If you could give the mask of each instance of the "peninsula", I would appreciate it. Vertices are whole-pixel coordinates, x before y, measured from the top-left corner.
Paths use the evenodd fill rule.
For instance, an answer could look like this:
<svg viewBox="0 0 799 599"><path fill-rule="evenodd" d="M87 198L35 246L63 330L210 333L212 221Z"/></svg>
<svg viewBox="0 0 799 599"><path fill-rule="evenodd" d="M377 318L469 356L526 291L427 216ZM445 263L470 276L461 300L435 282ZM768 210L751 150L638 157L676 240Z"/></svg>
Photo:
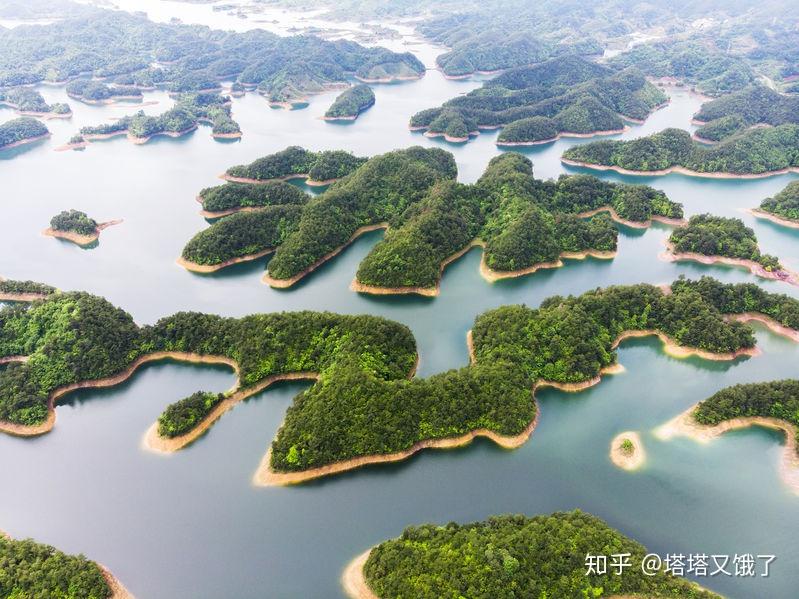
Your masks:
<svg viewBox="0 0 799 599"><path fill-rule="evenodd" d="M28 116L46 119L57 118L71 118L72 112L68 104L60 103L48 104L40 93L33 89L26 87L18 87L5 90L0 90L0 105L4 105L13 109L19 114L23 116Z"/></svg>
<svg viewBox="0 0 799 599"><path fill-rule="evenodd" d="M799 432L799 382L795 379L761 383L741 384L725 388L658 428L656 434L665 440L677 436L687 436L699 442L706 443L729 431L756 426L779 430L786 434L780 471L782 478L795 494L799 494L799 450L796 445Z"/></svg>
<svg viewBox="0 0 799 599"><path fill-rule="evenodd" d="M410 126L411 130L424 130L428 136L444 136L447 141L463 142L483 129L503 128L496 142L500 146L530 145L552 141L561 136L575 136L582 137L620 133L625 129L625 121L642 122L652 111L666 103L668 98L635 69L619 71L576 57L556 58L538 65L512 69L484 83L481 88L447 101L441 107L422 111L411 117Z"/></svg>
<svg viewBox="0 0 799 599"><path fill-rule="evenodd" d="M306 204L311 197L295 185L282 181L277 180L258 184L229 182L225 184L202 189L198 195L197 200L202 206L202 214L207 218L220 218L241 211L251 211L270 206L285 204Z"/></svg>
<svg viewBox="0 0 799 599"><path fill-rule="evenodd" d="M134 599L124 587L105 567L80 555L69 555L49 545L38 543L30 539L16 540L0 531L0 561L3 565L2 579L13 586L2 586L4 597L57 597L65 599ZM10 595L5 592L12 591Z"/></svg>
<svg viewBox="0 0 799 599"><path fill-rule="evenodd" d="M720 263L748 268L755 275L765 278L799 284L799 275L785 269L776 257L761 253L753 230L745 225L740 219L719 217L708 214L692 216L686 225L675 229L668 240L668 250L663 257L669 260L690 260L708 264Z"/></svg>
<svg viewBox="0 0 799 599"><path fill-rule="evenodd" d="M765 219L787 227L799 228L799 181L793 181L773 197L764 200L759 207L750 211L757 218Z"/></svg>
<svg viewBox="0 0 799 599"><path fill-rule="evenodd" d="M422 379L413 376L418 354L409 328L378 317L306 312L254 315L238 319L184 312L162 319L152 326L138 327L129 315L100 298L83 293L59 293L25 306L0 311L0 358L15 357L0 374L0 430L21 436L47 433L55 425L55 406L70 392L83 388L111 387L128 379L144 363L167 359L228 365L236 371L239 383L224 396L200 392L169 407L146 437L147 447L171 452L193 441L231 407L281 379L309 379L316 381L296 398L254 478L256 484L291 484L371 464L401 460L425 448L459 446L483 435L508 448L523 444L535 428L538 412L533 390L547 385L573 392L599 383L601 374L615 369L617 343L630 336L657 335L684 355L731 359L755 354L753 330L741 320L760 318L793 337L799 327L799 302L786 296L766 293L754 285L726 285L705 277L699 281L677 280L666 294L659 286L643 285L603 288L575 297L552 297L536 309L507 305L477 317L472 332L473 362L468 366ZM93 347L97 360L83 360L84 347ZM381 415L366 422L359 415L366 413ZM56 346L48 341L56 336L65 341Z"/></svg>
<svg viewBox="0 0 799 599"><path fill-rule="evenodd" d="M237 165L229 168L221 177L227 181L254 184L305 178L307 184L313 186L325 186L349 174L365 163L367 159L355 156L351 153L343 150L314 152L298 146L290 146L283 150L260 158L247 165Z"/></svg>
<svg viewBox="0 0 799 599"><path fill-rule="evenodd" d="M80 101L87 104L100 105L112 104L121 101L142 101L143 97L142 90L135 86L109 85L101 81L97 81L89 79L77 79L67 84L65 91L69 97Z"/></svg>
<svg viewBox="0 0 799 599"><path fill-rule="evenodd" d="M564 153L562 162L569 165L580 166L597 170L611 170L624 174L648 176L664 175L674 173L692 176L714 178L759 178L799 171L799 154L795 151L799 144L799 124L786 124L773 127L748 129L711 146L694 141L689 132L679 129L667 129L649 136L627 141L599 141L573 147Z"/></svg>
<svg viewBox="0 0 799 599"><path fill-rule="evenodd" d="M461 525L452 522L443 527L430 524L407 527L399 538L383 542L360 556L348 565L341 580L349 599L386 599L396 597L435 599L442 597L590 597L610 599L622 599L626 597L679 597L683 599L722 599L720 596L666 570L665 566L645 575L639 567L626 568L620 576L612 572L586 573L585 556L595 554L598 547L612 547L614 552L629 554L631 564L641 564L648 551L645 547L610 527L597 517L576 510L532 517L520 515L494 516L485 521Z"/></svg>
<svg viewBox="0 0 799 599"><path fill-rule="evenodd" d="M336 98L334 102L324 115L323 119L329 121L355 121L361 113L375 104L375 95L371 88L365 84L359 84L346 90Z"/></svg>
<svg viewBox="0 0 799 599"><path fill-rule="evenodd" d="M121 219L99 223L82 212L74 209L67 211L63 211L51 219L49 228L43 231L44 235L67 240L81 246L90 246L98 241L101 231L111 226L122 223Z"/></svg>
<svg viewBox="0 0 799 599"><path fill-rule="evenodd" d="M361 263L352 288L363 293L437 295L444 267L478 244L485 249L481 273L489 281L531 273L538 269L562 266L561 258L612 258L616 250L617 231L611 220L635 227L646 227L654 220L681 225L682 207L650 187L609 183L590 176L562 177L555 182L534 179L531 162L520 154L510 153L494 158L475 185L457 184L454 157L443 150L416 148L379 155L358 166L348 177L295 210L270 208L268 200L253 200L249 189L220 186L200 193L211 200L218 192L226 198L214 206L222 210L207 216L220 216L244 209L249 211L226 223L224 218L192 238L182 258L215 270L243 260L256 259L275 250L265 281L275 287L290 287L366 231L389 227L389 231ZM292 169L272 167L278 154L262 159L263 166L236 167L235 174L256 171L269 178ZM194 254L199 245L205 248L202 257Z"/></svg>

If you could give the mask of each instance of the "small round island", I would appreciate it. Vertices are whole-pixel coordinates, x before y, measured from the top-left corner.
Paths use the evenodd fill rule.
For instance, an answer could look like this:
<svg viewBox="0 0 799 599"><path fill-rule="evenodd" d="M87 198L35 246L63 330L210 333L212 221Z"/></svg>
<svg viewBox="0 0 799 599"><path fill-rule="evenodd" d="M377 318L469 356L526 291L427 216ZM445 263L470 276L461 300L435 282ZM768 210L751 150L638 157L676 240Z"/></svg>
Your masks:
<svg viewBox="0 0 799 599"><path fill-rule="evenodd" d="M640 436L637 432L631 431L626 431L618 435L612 440L610 448L610 460L618 467L627 470L635 470L641 467L646 460L646 456Z"/></svg>

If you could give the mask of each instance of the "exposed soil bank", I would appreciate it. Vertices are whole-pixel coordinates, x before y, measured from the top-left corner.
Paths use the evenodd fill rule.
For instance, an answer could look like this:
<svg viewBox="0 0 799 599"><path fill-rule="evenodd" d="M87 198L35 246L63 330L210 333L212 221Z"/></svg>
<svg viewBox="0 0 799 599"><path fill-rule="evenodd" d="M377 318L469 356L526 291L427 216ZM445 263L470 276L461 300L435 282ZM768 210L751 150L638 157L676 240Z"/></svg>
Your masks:
<svg viewBox="0 0 799 599"><path fill-rule="evenodd" d="M176 261L177 264L189 271L204 274L216 272L229 266L262 258L275 251L273 247L263 251L232 258L216 264L206 265L193 262L180 257Z"/></svg>
<svg viewBox="0 0 799 599"><path fill-rule="evenodd" d="M781 217L756 208L748 210L749 213L758 218L770 221L780 225L792 228L799 228L799 221Z"/></svg>
<svg viewBox="0 0 799 599"><path fill-rule="evenodd" d="M39 136L32 137L8 144L0 146L0 151L22 146L29 144L34 143L40 140L46 139L50 137L51 133L48 132Z"/></svg>
<svg viewBox="0 0 799 599"><path fill-rule="evenodd" d="M541 140L512 142L506 141L497 141L496 145L500 147L507 147L530 146L541 145L554 142L562 138L589 138L599 136L608 136L621 134L629 130L629 126L625 126L620 129L610 130L604 130L587 133L580 133L563 131L553 137Z"/></svg>
<svg viewBox="0 0 799 599"><path fill-rule="evenodd" d="M633 221L623 218L610 206L605 206L592 210L577 214L579 218L589 218L603 212L609 214L614 221L632 228L642 229L649 228L653 222L658 222L672 226L683 226L688 222L684 219L678 219L654 215L648 221Z"/></svg>
<svg viewBox="0 0 799 599"><path fill-rule="evenodd" d="M799 285L799 274L793 272L786 269L774 271L769 271L759 263L752 260L726 257L727 256L709 256L702 254L691 252L674 253L674 247L671 243L667 242L667 250L658 257L667 261L692 261L707 265L720 264L743 267L748 269L751 273L762 278L786 282L795 285Z"/></svg>

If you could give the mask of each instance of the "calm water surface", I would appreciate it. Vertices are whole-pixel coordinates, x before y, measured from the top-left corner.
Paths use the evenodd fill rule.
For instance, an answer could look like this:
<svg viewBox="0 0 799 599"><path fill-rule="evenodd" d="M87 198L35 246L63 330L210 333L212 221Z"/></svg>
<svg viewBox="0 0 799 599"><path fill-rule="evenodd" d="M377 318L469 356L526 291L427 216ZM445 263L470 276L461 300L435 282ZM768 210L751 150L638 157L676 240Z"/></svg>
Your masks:
<svg viewBox="0 0 799 599"><path fill-rule="evenodd" d="M234 409L197 443L171 457L156 456L139 448L143 433L166 405L198 389L223 390L233 385L233 373L221 368L165 364L146 366L128 383L111 390L76 393L59 411L54 432L31 441L0 435L0 468L4 473L4 492L0 493L0 527L19 537L30 536L70 552L81 552L109 566L138 598L292 597L323 598L342 596L338 577L350 557L418 522L471 521L502 512L542 513L581 507L661 553L756 553L778 555L769 579L712 578L701 582L730 597L794 597L799 580L796 543L799 500L778 479L781 436L758 429L732 433L704 447L688 440L658 441L651 429L726 385L794 376L799 346L758 328L762 356L728 363L670 359L653 339L628 342L618 352L626 373L606 378L599 386L574 396L550 390L540 394L541 421L531 440L516 451L503 451L485 440L455 451L427 451L399 465L374 467L293 488L254 488L249 480L301 384L281 384ZM474 182L497 151L494 131L460 147L407 131L411 114L481 85L479 80L448 81L432 69L421 82L375 86L377 104L352 125L333 125L319 120L336 93L315 96L307 110L272 110L257 94L234 100L233 112L246 135L237 143L216 143L205 126L181 140L162 139L137 147L122 138L92 145L84 152L53 152L82 125L98 123L134 110L130 105L95 107L69 101L76 113L72 121L51 121L52 140L1 154L0 274L96 293L129 310L141 325L183 309L237 316L257 312L309 309L378 314L410 325L421 352L420 377L467 363L464 339L477 314L509 302L535 305L552 294L578 294L598 286L644 282L657 283L709 274L726 281L756 281L746 270L667 263L657 259L670 229L658 225L645 232L622 229L617 259L570 261L564 268L491 285L478 275L479 249L447 268L439 298L376 298L354 294L348 288L359 263L382 234L368 234L291 291L277 291L260 284L266 260L212 276L191 275L174 263L187 239L206 225L194 200L199 188L219 183L219 172L295 143L313 149L344 148L365 156L415 144L444 147L456 154L461 181ZM607 179L650 183L684 204L687 215L704 212L739 217L755 228L763 251L778 255L790 268L799 269L799 233L753 219L744 211L781 189L792 177L728 182L673 176L646 179L604 175ZM125 218L125 222L104 232L97 248L86 250L40 235L52 215L65 208L80 208L99 220ZM702 100L674 89L670 105L622 136L629 139L671 126L686 127ZM610 439L623 430L641 430L649 459L643 470L631 474L614 468L607 455ZM528 151L538 177L555 177L564 172L558 157L577 140L564 140ZM165 93L146 93L147 113L160 113L171 104ZM440 49L418 44L412 48L430 65ZM795 287L757 280L766 289L799 296ZM64 100L62 88L41 88L49 101ZM3 108L0 121L14 115Z"/></svg>

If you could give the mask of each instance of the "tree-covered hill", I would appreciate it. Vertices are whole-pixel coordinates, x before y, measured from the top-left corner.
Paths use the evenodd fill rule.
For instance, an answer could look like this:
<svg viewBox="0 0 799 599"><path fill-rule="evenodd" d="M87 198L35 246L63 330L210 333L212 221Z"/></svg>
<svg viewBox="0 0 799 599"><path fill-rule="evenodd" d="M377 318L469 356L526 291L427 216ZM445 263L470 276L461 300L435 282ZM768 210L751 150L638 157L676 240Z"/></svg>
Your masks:
<svg viewBox="0 0 799 599"><path fill-rule="evenodd" d="M49 135L49 131L47 127L37 120L29 117L19 117L0 124L0 150L4 148L25 143Z"/></svg>
<svg viewBox="0 0 799 599"><path fill-rule="evenodd" d="M399 538L386 541L373 548L362 570L370 589L380 598L406 597L418 599L438 599L444 597L495 598L505 597L602 598L629 596L653 598L679 597L683 599L721 599L717 595L661 568L650 576L643 573L640 566L647 552L645 547L610 527L600 519L577 510L532 517L517 515L494 516L485 521L461 525L450 523L445 526L427 525L408 527ZM619 574L614 569L586 574L587 555L629 554L630 565Z"/></svg>
<svg viewBox="0 0 799 599"><path fill-rule="evenodd" d="M566 151L563 156L564 160L579 163L586 166L611 167L640 172L666 171L675 167L679 167L698 173L740 175L761 175L799 168L799 125L787 124L775 127L750 129L728 138L712 147L693 141L689 132L678 129L667 129L649 136L627 141L598 141L573 147Z"/></svg>
<svg viewBox="0 0 799 599"><path fill-rule="evenodd" d="M72 555L66 554L51 546L38 543L30 539L22 540L13 540L0 533L0 597L5 599L48 598L71 599L109 599L114 594L99 566L82 555Z"/></svg>
<svg viewBox="0 0 799 599"><path fill-rule="evenodd" d="M695 116L696 120L705 124L697 130L696 135L701 138L712 141L719 141L755 125L767 125L774 126L799 123L799 96L784 95L763 86L752 86L738 92L726 95L704 104Z"/></svg>
<svg viewBox="0 0 799 599"><path fill-rule="evenodd" d="M562 253L615 251L617 232L606 215L584 220L580 215L612 210L618 219L647 225L652 218L681 219L682 207L650 187L609 183L590 176L561 177L557 182L534 179L531 162L520 154L510 153L494 158L476 185L456 184L454 159L447 151L411 148L374 157L307 204L307 196L275 190L275 198L255 198L255 185L232 187L228 184L200 192L205 205L228 211L244 207L264 206L266 210L239 214L218 221L194 237L184 250L183 259L208 266L277 248L276 256L269 265L270 278L290 281L352 238L359 228L388 223L390 231L362 262L355 279L362 285L392 289L434 290L441 277L441 263L479 239L485 246L485 265L495 271L517 271L558 260ZM293 148L227 172L268 177L299 170L306 156L300 148ZM297 209L277 208L274 204L295 204ZM225 194L223 201L214 202L216 194Z"/></svg>
<svg viewBox="0 0 799 599"><path fill-rule="evenodd" d="M62 386L119 375L141 358L157 352L181 352L222 357L237 362L242 390L255 389L272 375L318 371L319 380L295 399L272 445L271 468L279 472L297 472L352 458L406 451L420 441L450 438L484 428L501 435L523 435L537 413L530 393L537 382L580 383L597 377L602 369L615 363L614 340L625 331L655 330L670 336L676 344L713 352L734 352L754 346L754 334L748 325L728 320L724 315L759 311L787 327L799 329L799 302L786 296L767 293L755 285L727 285L708 279L675 282L668 296L658 287L646 284L598 289L576 297L550 297L537 308L507 306L486 312L476 319L473 329L475 364L422 379L407 377L416 359L415 343L408 327L378 317L306 312L256 315L235 319L197 313L179 313L142 328L136 325L128 314L100 298L82 293L58 293L31 304L0 309L0 357L29 356L26 363L12 364L0 372L0 421L35 426L48 418L48 396ZM177 429L186 430L185 417L195 423L202 416L206 397L170 410Z"/></svg>
<svg viewBox="0 0 799 599"><path fill-rule="evenodd" d="M375 102L375 95L371 88L365 84L359 84L346 90L336 98L334 102L325 114L325 118L330 120L341 119L355 119L362 112L373 105Z"/></svg>
<svg viewBox="0 0 799 599"><path fill-rule="evenodd" d="M96 9L85 15L69 18L47 25L25 26L0 30L0 87L42 82L62 82L86 76L101 78L106 82L143 87L160 86L177 93L217 90L221 79L232 79L258 90L273 102L289 102L311 93L344 83L352 73L363 78L390 76L394 73L424 75L424 66L410 53L397 54L382 48L369 48L345 40L327 41L311 36L281 37L263 30L255 30L241 33L212 30L206 27L152 22L142 15L110 10Z"/></svg>
<svg viewBox="0 0 799 599"><path fill-rule="evenodd" d="M315 152L296 146L290 146L283 150L260 158L247 165L239 165L231 167L226 171L225 176L232 180L241 179L253 182L270 182L274 180L296 178L306 178L312 182L321 183L328 183L333 180L339 179L351 173L366 162L366 158L358 157L347 151L327 151Z"/></svg>
<svg viewBox="0 0 799 599"><path fill-rule="evenodd" d="M765 199L760 205L759 210L766 213L785 219L799 222L799 181L793 181L773 197Z"/></svg>
<svg viewBox="0 0 799 599"><path fill-rule="evenodd" d="M639 120L645 119L655 108L665 102L668 98L634 69L617 71L574 56L550 60L535 66L512 69L487 82L480 88L448 101L441 107L422 111L411 117L410 126L414 129L425 129L431 134L444 134L451 139L465 139L480 128L507 127L499 136L498 143L529 143L555 138L558 133L588 134L621 130L624 126L623 117ZM538 119L533 128L530 121L533 117Z"/></svg>
<svg viewBox="0 0 799 599"><path fill-rule="evenodd" d="M0 104L4 104L13 108L19 113L32 116L43 116L48 117L71 116L71 110L68 104L60 103L48 104L44 99L40 92L27 87L18 87L5 90L0 90Z"/></svg>

